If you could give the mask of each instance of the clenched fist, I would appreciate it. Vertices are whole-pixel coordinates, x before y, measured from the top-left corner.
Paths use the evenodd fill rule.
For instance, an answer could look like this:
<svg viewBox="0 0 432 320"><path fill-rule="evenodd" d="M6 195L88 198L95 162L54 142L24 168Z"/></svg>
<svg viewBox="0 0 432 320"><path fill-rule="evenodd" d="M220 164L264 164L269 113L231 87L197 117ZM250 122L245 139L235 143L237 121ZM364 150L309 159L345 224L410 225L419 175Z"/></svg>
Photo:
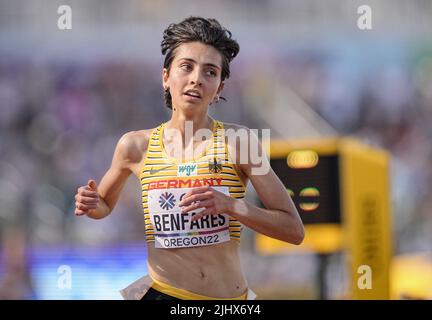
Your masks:
<svg viewBox="0 0 432 320"><path fill-rule="evenodd" d="M75 204L75 213L77 216L88 215L89 211L97 208L99 201L99 195L97 191L97 185L95 180L89 180L86 186L82 186L78 188L77 193L75 196L76 203Z"/></svg>

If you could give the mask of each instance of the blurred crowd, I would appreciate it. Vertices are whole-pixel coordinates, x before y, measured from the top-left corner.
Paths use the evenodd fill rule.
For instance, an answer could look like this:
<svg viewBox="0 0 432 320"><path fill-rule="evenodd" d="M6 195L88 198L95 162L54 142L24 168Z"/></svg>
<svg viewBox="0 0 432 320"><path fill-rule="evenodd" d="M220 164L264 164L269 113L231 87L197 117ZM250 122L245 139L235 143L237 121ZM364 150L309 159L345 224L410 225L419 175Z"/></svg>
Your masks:
<svg viewBox="0 0 432 320"><path fill-rule="evenodd" d="M88 179L100 180L110 165L114 149L119 138L128 131L155 127L161 122L169 119L170 111L164 104L159 70L149 65L130 64L113 61L91 65L69 65L18 63L0 64L0 99L1 103L0 120L1 145L0 166L0 197L2 205L0 212L0 226L18 225L24 228L32 244L49 244L70 241L80 243L104 243L108 241L131 240L142 237L138 181L130 180L116 208L116 216L108 222L103 221L95 226L76 218L73 214L75 192L78 187L87 183ZM241 106L224 116L225 118L242 122ZM229 103L238 104L233 97ZM132 211L131 218L124 219L123 215L129 216ZM130 229L121 225L129 225ZM231 88L230 92L238 88Z"/></svg>
<svg viewBox="0 0 432 320"><path fill-rule="evenodd" d="M139 183L134 178L129 180L113 214L107 219L97 221L74 217L74 195L77 188L92 178L99 181L109 166L116 143L121 136L128 131L153 127L169 119L171 111L164 106L160 78L160 67L149 64L114 60L94 63L37 63L13 60L0 62L0 232L5 235L12 227L21 229L25 239L20 239L32 246L45 246L71 243L88 245L131 241L143 239ZM425 54L410 56L404 60L382 64L371 61L372 67L360 73L354 61L345 65L324 54L301 54L292 53L279 55L271 61L276 74L271 74L252 62L239 61L225 87L224 96L228 101L211 106L211 115L223 121L236 122L254 128L261 128L260 120L248 108L248 93L255 80L266 78L268 82L275 81L290 88L342 135L353 135L388 150L391 155L391 180L395 249L395 253L418 251L432 251L431 218L432 201L427 192L432 185L432 166L428 165L432 154L432 128L429 124L432 120L432 56Z"/></svg>
<svg viewBox="0 0 432 320"><path fill-rule="evenodd" d="M93 242L128 240L141 235L139 221L140 206L138 182L134 180L129 182L116 210L119 220L114 218L95 234L94 226L81 225L73 215L75 189L91 178L99 180L108 167L117 141L127 131L149 128L169 119L170 110L163 105L159 66L114 61L87 64L37 64L18 62L0 64L0 175L0 222L3 230L7 225L19 225L25 229L31 243L55 243L64 241ZM429 212L432 204L427 191L432 184L429 160L431 156L432 80L432 56L422 56L411 63L387 64L363 74L344 69L326 57L317 55L303 56L290 55L273 61L278 67L277 81L293 90L342 135L353 135L389 150L392 156L392 168L391 183L396 241L396 251L430 249L428 230L432 222ZM266 73L251 74L252 66L239 63L223 94L229 100L211 107L211 115L224 121L237 122L255 128L259 127L259 120L247 109L248 89L255 78L271 77ZM129 220L128 233L116 223L127 224ZM131 211L133 219L124 219ZM240 71L247 70L247 77Z"/></svg>
<svg viewBox="0 0 432 320"><path fill-rule="evenodd" d="M390 180L392 206L395 254L417 251L432 252L432 218L431 214L432 204L428 190L432 185L432 169L430 163L432 156L432 91L432 56L431 52L407 46L402 53L403 58L395 59L399 51L391 47L385 52L362 62L349 60L335 63L335 59L325 57L319 60L315 57L303 59L301 63L290 61L286 62L285 78L288 84L292 88L316 111L338 131L340 135L352 135L364 141L389 151L391 157Z"/></svg>

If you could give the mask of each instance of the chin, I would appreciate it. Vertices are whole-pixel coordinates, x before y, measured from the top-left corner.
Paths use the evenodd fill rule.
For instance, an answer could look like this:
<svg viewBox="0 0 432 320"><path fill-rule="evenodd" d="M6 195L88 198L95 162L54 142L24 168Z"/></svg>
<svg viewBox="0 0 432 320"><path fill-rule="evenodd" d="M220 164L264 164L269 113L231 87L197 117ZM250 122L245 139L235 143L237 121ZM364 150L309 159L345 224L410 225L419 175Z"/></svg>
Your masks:
<svg viewBox="0 0 432 320"><path fill-rule="evenodd" d="M204 109L206 107L201 103L197 103L185 102L181 105L180 109L185 110L195 110L195 111L200 109Z"/></svg>

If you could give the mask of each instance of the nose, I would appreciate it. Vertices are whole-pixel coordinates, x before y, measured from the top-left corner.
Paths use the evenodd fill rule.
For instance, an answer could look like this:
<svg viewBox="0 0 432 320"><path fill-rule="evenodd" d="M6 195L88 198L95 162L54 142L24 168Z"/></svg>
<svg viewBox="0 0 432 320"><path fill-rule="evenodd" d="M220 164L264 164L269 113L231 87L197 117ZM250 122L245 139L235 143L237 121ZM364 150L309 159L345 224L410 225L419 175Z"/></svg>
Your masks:
<svg viewBox="0 0 432 320"><path fill-rule="evenodd" d="M197 67L191 74L190 77L190 84L201 86L202 86L203 81L202 78L202 74L200 68Z"/></svg>

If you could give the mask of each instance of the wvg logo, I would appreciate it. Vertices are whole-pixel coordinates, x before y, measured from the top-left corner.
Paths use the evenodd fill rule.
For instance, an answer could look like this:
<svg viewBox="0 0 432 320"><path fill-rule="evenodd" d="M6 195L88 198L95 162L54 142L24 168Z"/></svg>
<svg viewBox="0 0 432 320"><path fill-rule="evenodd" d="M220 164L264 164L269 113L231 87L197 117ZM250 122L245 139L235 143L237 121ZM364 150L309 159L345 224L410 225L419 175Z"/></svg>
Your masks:
<svg viewBox="0 0 432 320"><path fill-rule="evenodd" d="M192 175L197 175L197 165L195 164L186 164L184 165L178 165L178 169L177 176L183 177L187 176L188 177Z"/></svg>

